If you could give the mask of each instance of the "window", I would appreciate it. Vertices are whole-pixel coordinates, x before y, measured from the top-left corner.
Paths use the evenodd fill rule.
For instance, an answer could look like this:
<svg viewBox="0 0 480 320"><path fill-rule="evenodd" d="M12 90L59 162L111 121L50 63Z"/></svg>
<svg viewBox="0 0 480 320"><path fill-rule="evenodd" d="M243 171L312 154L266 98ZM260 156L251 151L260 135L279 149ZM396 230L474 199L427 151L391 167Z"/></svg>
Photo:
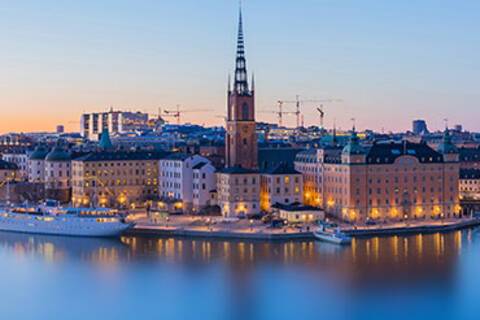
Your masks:
<svg viewBox="0 0 480 320"><path fill-rule="evenodd" d="M247 103L244 103L242 106L242 119L245 120L246 120L250 118L249 113L249 107Z"/></svg>

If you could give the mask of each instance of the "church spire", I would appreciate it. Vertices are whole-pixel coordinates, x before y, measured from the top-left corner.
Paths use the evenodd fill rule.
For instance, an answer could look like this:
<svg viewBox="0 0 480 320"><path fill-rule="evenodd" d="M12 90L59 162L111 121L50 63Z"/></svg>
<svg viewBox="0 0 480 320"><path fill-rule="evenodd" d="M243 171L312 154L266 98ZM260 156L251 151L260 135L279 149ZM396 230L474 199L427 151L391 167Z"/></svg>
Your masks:
<svg viewBox="0 0 480 320"><path fill-rule="evenodd" d="M245 50L244 36L243 29L243 22L241 6L240 5L239 14L239 18L238 31L237 42L236 63L234 85L234 90L238 95L243 95L248 93L248 85L246 65Z"/></svg>

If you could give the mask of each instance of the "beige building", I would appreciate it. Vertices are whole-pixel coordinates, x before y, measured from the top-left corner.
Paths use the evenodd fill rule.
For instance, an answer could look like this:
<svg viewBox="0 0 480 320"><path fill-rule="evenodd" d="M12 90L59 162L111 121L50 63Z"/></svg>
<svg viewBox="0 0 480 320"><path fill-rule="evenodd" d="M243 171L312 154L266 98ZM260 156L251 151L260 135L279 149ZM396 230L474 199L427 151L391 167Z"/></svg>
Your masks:
<svg viewBox="0 0 480 320"><path fill-rule="evenodd" d="M460 213L458 188L459 174L458 152L451 142L448 132L437 152L423 143L400 142L377 143L367 148L361 145L355 131L350 141L341 152L329 150L316 151L314 171L316 175L314 201L328 213L348 221L385 220L414 219L443 217L449 217ZM303 163L304 155L298 155L295 168L300 171L313 165Z"/></svg>
<svg viewBox="0 0 480 320"><path fill-rule="evenodd" d="M280 164L272 168L261 174L260 202L261 210L267 212L271 212L274 205L289 205L303 202L303 178L301 173L290 167L284 164Z"/></svg>
<svg viewBox="0 0 480 320"><path fill-rule="evenodd" d="M116 207L127 207L131 208L139 205L143 205L147 202L158 198L158 176L159 160L166 155L162 152L139 152L117 151L103 151L88 154L72 161L72 201L76 206L96 205Z"/></svg>
<svg viewBox="0 0 480 320"><path fill-rule="evenodd" d="M0 188L4 185L9 182L15 181L17 180L18 172L18 167L16 164L2 160L0 158Z"/></svg>
<svg viewBox="0 0 480 320"><path fill-rule="evenodd" d="M462 169L460 171L459 190L461 199L470 200L480 200L480 169Z"/></svg>
<svg viewBox="0 0 480 320"><path fill-rule="evenodd" d="M256 171L238 167L230 167L222 170L217 173L217 198L218 204L224 217L236 217L260 213L260 174Z"/></svg>

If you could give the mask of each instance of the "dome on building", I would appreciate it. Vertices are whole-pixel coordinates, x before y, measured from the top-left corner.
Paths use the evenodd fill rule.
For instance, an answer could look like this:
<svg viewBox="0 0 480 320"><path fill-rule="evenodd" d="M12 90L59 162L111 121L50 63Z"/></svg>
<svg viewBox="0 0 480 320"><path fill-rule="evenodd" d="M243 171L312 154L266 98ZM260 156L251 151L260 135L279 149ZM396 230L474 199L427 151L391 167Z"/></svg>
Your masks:
<svg viewBox="0 0 480 320"><path fill-rule="evenodd" d="M359 140L359 139L355 130L355 128L352 132L350 139L346 146L343 149L342 153L352 155L365 154L365 149L360 145Z"/></svg>
<svg viewBox="0 0 480 320"><path fill-rule="evenodd" d="M444 154L453 154L458 153L458 149L452 141L452 138L448 129L447 128L444 134L443 140L439 145L437 149L438 152Z"/></svg>
<svg viewBox="0 0 480 320"><path fill-rule="evenodd" d="M58 146L56 146L46 155L45 160L48 161L67 161L71 160L71 156L70 153L69 153Z"/></svg>
<svg viewBox="0 0 480 320"><path fill-rule="evenodd" d="M29 160L45 160L46 157L49 152L49 151L45 146L39 145L34 149L34 150L30 156Z"/></svg>

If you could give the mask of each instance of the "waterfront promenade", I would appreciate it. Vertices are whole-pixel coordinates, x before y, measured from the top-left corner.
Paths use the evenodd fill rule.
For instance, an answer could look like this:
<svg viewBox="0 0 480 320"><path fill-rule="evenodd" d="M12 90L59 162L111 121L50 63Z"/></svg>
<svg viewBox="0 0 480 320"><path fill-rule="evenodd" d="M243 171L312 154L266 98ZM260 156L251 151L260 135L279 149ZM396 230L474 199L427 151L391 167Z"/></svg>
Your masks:
<svg viewBox="0 0 480 320"><path fill-rule="evenodd" d="M129 235L134 235L167 237L216 238L222 239L287 241L296 239L306 240L313 239L314 225L307 225L300 227L293 227L273 228L257 220L226 221L219 217L212 218L189 216L175 216L153 222L149 219L137 217L135 228L129 231ZM433 221L413 221L373 225L356 225L340 224L341 230L351 236L362 237L419 233L427 233L446 232L473 227L480 225L480 219L468 218L461 219L448 219Z"/></svg>

